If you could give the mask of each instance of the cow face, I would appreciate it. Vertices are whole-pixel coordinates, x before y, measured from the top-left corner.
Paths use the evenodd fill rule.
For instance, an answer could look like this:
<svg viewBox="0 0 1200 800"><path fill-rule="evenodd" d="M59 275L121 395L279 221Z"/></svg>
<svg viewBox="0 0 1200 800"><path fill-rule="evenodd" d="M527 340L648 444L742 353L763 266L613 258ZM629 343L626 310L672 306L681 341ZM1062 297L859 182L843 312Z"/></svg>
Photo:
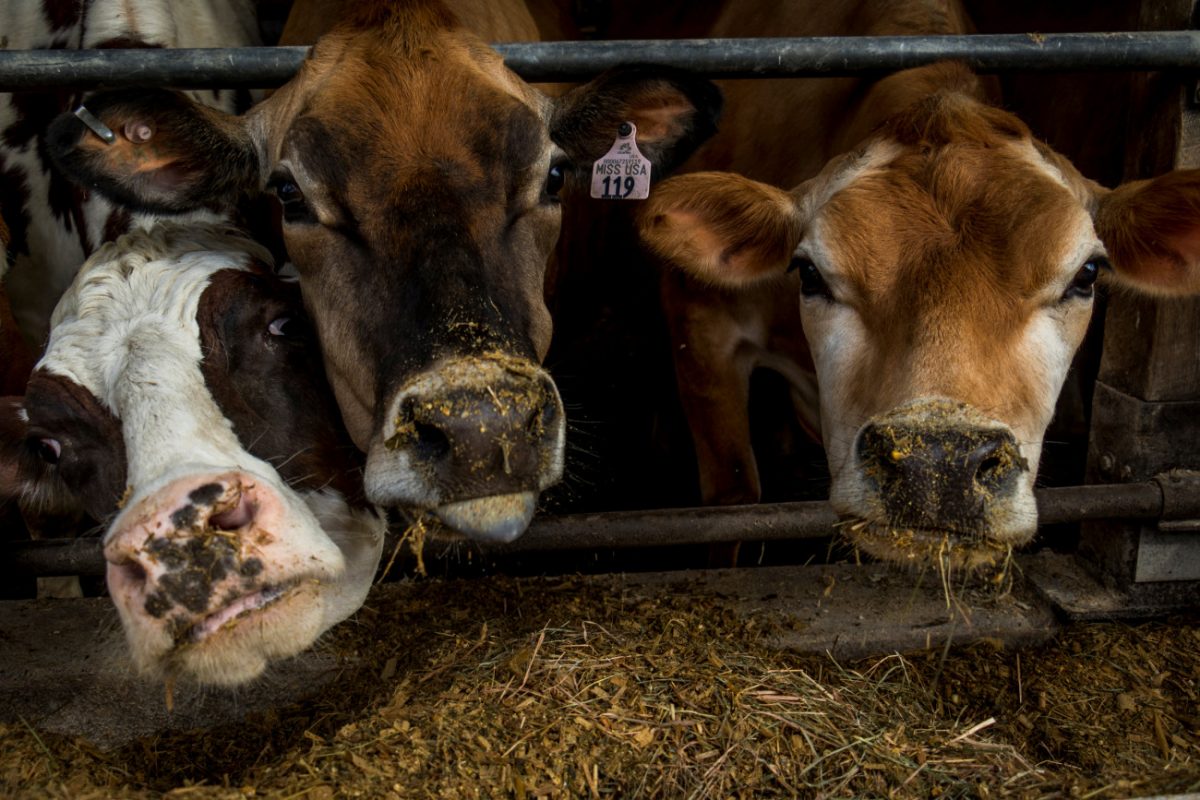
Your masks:
<svg viewBox="0 0 1200 800"><path fill-rule="evenodd" d="M104 542L109 590L117 606L136 665L145 675L189 678L207 684L238 684L259 675L268 662L303 651L322 632L357 609L365 596L381 552L384 522L360 497L361 458L341 427L310 336L306 336L298 291L266 272L263 248L220 226L164 226L124 236L89 259L55 311L50 341L22 400L0 406L0 442L5 485L35 501L39 496L68 497L107 527Z"/></svg>
<svg viewBox="0 0 1200 800"><path fill-rule="evenodd" d="M831 502L859 547L885 558L974 567L995 563L1034 535L1037 519L1033 491L1043 436L1072 358L1090 319L1094 282L1111 264L1119 281L1165 295L1199 291L1200 174L1184 171L1109 192L1085 180L1066 160L1034 141L1019 119L958 94L932 96L888 122L878 135L790 193L732 175L702 172L665 182L652 197L640 222L644 238L655 251L711 282L734 286L796 274L803 327L817 370L824 441L832 477Z"/></svg>
<svg viewBox="0 0 1200 800"><path fill-rule="evenodd" d="M139 208L172 213L265 189L280 198L286 246L300 273L305 302L316 321L330 379L351 436L368 457L365 484L371 501L432 509L452 527L484 540L509 540L525 530L539 492L559 479L563 464L564 414L556 389L539 364L550 343L551 323L543 295L546 264L560 227L562 185L607 151L624 120L637 125L639 147L660 172L710 134L720 97L709 83L682 75L627 69L552 99L519 80L482 41L426 8L368 27L346 27L323 37L295 79L242 118L223 115L167 92L98 96L88 104L120 137L109 147L71 118L64 117L50 130L51 148L59 165L90 187Z"/></svg>

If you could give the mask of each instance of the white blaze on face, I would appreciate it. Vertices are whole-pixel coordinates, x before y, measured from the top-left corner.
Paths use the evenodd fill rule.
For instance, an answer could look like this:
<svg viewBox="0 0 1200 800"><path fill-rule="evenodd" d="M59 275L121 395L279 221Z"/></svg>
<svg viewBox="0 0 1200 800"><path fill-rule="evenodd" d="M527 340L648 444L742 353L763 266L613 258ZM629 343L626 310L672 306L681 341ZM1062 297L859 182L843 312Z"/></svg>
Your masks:
<svg viewBox="0 0 1200 800"><path fill-rule="evenodd" d="M328 627L352 613L363 601L382 548L383 522L372 511L351 509L335 491L297 493L285 484L271 465L246 452L205 383L197 311L204 291L216 271L248 269L252 261L271 262L265 249L231 230L213 226L163 224L149 232L134 232L101 249L84 266L55 311L50 340L40 368L86 387L121 423L128 465L128 499L106 534L106 554L124 553L136 567L110 566L110 583L138 668L151 675L171 670L206 683L238 683L260 674L268 660L301 651ZM282 587L295 590L265 624L254 624L252 633L223 632L180 648L181 624L208 635L238 616L221 606L233 588L213 582L211 606L190 610L195 619L151 613L148 587L161 569L176 566L148 554L153 538L159 546L181 547L196 534L186 525L164 531L161 521L188 504L188 489L215 482L223 486L239 484L254 515L254 541L238 542L240 562L255 561L255 584L268 587L268 600ZM248 610L263 597L240 601Z"/></svg>

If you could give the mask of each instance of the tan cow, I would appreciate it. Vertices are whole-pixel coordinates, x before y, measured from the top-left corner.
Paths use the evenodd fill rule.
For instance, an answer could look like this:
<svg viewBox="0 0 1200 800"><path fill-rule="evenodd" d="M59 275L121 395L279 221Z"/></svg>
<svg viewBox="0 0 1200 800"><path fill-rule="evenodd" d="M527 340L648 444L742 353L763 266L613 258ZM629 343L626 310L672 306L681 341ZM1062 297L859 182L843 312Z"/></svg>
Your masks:
<svg viewBox="0 0 1200 800"><path fill-rule="evenodd" d="M1084 178L1066 159L1034 139L1019 118L981 102L977 78L960 65L944 64L891 76L864 94L865 117L847 120L845 130L869 132L861 141L790 192L731 173L695 173L664 182L652 195L639 224L648 246L699 280L751 298L787 292L799 307L804 339L797 330L791 346L810 350L818 377L822 434L832 476L831 501L857 546L884 558L972 568L997 563L1034 535L1038 523L1033 489L1044 434L1068 368L1090 319L1095 281L1111 266L1116 282L1159 295L1200 293L1200 172L1180 171L1110 191ZM778 145L804 149L809 141L788 132ZM859 124L883 109L888 113L881 125Z"/></svg>
<svg viewBox="0 0 1200 800"><path fill-rule="evenodd" d="M174 213L204 205L222 206L244 194L268 191L280 198L287 251L299 270L305 302L315 319L329 376L351 435L368 457L364 483L373 502L430 509L450 526L481 539L508 540L522 533L533 513L539 493L562 475L564 416L555 386L541 366L553 328L543 294L546 264L561 224L560 190L610 148L623 121L636 125L638 146L659 174L687 155L712 131L720 96L708 81L675 72L635 69L611 73L554 99L508 71L487 41L530 40L543 35L529 7L515 0L487 4L460 0L298 3L285 40L290 44L340 23L320 39L295 79L240 118L216 112L169 92L125 92L89 100L91 110L120 136L111 147L68 117L52 128L50 149L60 166L88 186L138 208Z"/></svg>
<svg viewBox="0 0 1200 800"><path fill-rule="evenodd" d="M679 271L663 270L660 292L670 334L679 394L696 451L701 500L707 504L757 503L761 498L761 484L749 423L751 373L767 369L785 378L798 421L816 439L820 424L813 363L802 338L794 287L786 291L771 283L729 291ZM727 81L722 86L726 101L720 130L683 167L681 171L727 170L780 187L790 187L817 174L830 158L850 148L882 120L944 77L938 69L918 69L880 80L874 77ZM727 2L707 35L717 37L950 34L965 32L969 26L957 3L915 0L901 4L879 2L833 3L808 1L797 3Z"/></svg>

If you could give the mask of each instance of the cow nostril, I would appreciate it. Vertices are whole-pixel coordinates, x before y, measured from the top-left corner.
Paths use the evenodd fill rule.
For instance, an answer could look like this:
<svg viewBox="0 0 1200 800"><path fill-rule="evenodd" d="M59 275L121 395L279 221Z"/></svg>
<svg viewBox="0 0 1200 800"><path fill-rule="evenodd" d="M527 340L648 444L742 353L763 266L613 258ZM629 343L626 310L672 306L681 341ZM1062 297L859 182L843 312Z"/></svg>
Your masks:
<svg viewBox="0 0 1200 800"><path fill-rule="evenodd" d="M237 504L231 508L211 515L208 521L210 527L222 531L234 531L246 527L254 518L254 507L243 492L239 497Z"/></svg>
<svg viewBox="0 0 1200 800"><path fill-rule="evenodd" d="M982 461L979 466L976 474L978 479L985 480L994 473L999 470L1002 465L1002 460L997 456L990 456Z"/></svg>
<svg viewBox="0 0 1200 800"><path fill-rule="evenodd" d="M144 567L136 561L131 560L127 560L115 566L120 572L123 579L131 584L140 585L144 584L147 579L147 573Z"/></svg>
<svg viewBox="0 0 1200 800"><path fill-rule="evenodd" d="M415 445L418 459L431 461L439 459L450 453L450 442L446 434L440 429L434 425L418 421L414 423Z"/></svg>

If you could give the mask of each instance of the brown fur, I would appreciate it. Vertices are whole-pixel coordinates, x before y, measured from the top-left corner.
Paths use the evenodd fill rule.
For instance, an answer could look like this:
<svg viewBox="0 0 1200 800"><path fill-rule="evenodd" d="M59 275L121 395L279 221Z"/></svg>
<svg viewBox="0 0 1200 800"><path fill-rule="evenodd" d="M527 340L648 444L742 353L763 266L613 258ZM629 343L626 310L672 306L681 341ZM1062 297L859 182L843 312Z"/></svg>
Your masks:
<svg viewBox="0 0 1200 800"><path fill-rule="evenodd" d="M708 272L698 279L664 272L660 292L670 331L679 391L696 449L703 502L757 502L762 495L756 470L744 467L755 462L747 421L732 421L749 406L749 376L755 367L777 356L798 373L811 372L811 360L801 332L794 280L786 290L773 283L734 292L713 290L704 283L731 283ZM684 170L726 170L787 190L817 175L831 159L857 144L887 118L936 88L951 86L982 94L985 86L967 70L955 64L937 64L880 78L737 81L725 82L726 110L720 131L685 165ZM729 2L707 35L724 37L767 36L951 34L967 31L969 26L957 1L931 2L793 3ZM744 250L768 257L768 274L782 274L792 252L781 243L774 249L760 245ZM741 233L726 229L738 253L764 219L746 223ZM798 410L808 430L813 432L818 410L811 401ZM793 223L777 219L766 224L791 230ZM752 268L747 259L739 272L749 279ZM769 340L754 331L772 332Z"/></svg>
<svg viewBox="0 0 1200 800"><path fill-rule="evenodd" d="M669 262L688 263L700 268L699 276L721 286L735 286L760 279L770 274L762 269L763 264L777 265L780 276L800 238L802 225L786 192L728 173L693 173L685 185L668 185L654 193L640 213L641 225L648 235L648 242L657 255ZM709 252L720 253L716 261L706 258ZM703 191L706 183L719 191Z"/></svg>
<svg viewBox="0 0 1200 800"><path fill-rule="evenodd" d="M1094 281L1105 247L1120 281L1161 295L1200 292L1200 171L1181 171L1107 191L1082 177L1068 160L1036 141L1018 117L982 103L960 66L938 72L946 85L923 78L896 95L907 99L863 142L792 192L804 229L796 255L811 258L802 304L804 323L818 355L825 444L832 474L831 501L866 550L899 561L910 497L920 497L922 535L955 563L979 564L1031 539L1037 527L1032 488L1043 438L1069 365L1088 325ZM723 256L762 226L762 217L781 216L769 187L748 187L709 173L678 177L663 184L641 229L652 249L674 258L702 281L725 269L725 284L749 284L780 269L778 252L757 264L731 264ZM692 374L693 385L712 396L703 374ZM723 363L709 373L724 381L729 372ZM929 548L908 557L930 559L936 554ZM762 302L762 296L745 294L737 302ZM939 439L932 430L955 432Z"/></svg>
<svg viewBox="0 0 1200 800"><path fill-rule="evenodd" d="M1101 199L1097 216L1097 229L1120 276L1131 285L1150 294L1176 296L1200 292L1200 210L1200 170L1179 170L1148 181L1136 181L1121 186Z"/></svg>
<svg viewBox="0 0 1200 800"><path fill-rule="evenodd" d="M485 416L492 405L486 369L458 371L456 379L475 384L450 387L436 377L453 361L503 358L526 364L518 391L544 399L543 427L504 417L455 428L454 438L477 438L496 452L529 447L538 473L512 470L522 492L546 488L561 475L562 404L537 366L550 344L551 321L544 293L547 262L560 226L564 179L577 184L592 162L607 150L623 120L639 125L638 145L658 175L689 153L712 131L721 102L715 88L702 79L678 71L632 68L614 71L554 99L520 80L485 42L537 38L542 30L522 0L484 4L458 0L358 3L299 2L285 43L324 32L294 79L242 117L214 120L179 95L92 99L97 114L116 131L149 119L156 131L148 142L96 152L77 120L61 116L52 130L53 152L64 169L100 191L155 210L177 210L180 205L228 202L242 192L273 191L280 197L286 251L299 271L305 303L316 323L321 348L342 415L358 448L368 452L365 483L374 502L435 507L471 500L468 476L441 469L435 482L424 467L445 461L447 430L430 424L415 439L392 435L409 420L414 404L443 407L444 396L414 398L408 391L461 393L469 402L458 418Z"/></svg>

